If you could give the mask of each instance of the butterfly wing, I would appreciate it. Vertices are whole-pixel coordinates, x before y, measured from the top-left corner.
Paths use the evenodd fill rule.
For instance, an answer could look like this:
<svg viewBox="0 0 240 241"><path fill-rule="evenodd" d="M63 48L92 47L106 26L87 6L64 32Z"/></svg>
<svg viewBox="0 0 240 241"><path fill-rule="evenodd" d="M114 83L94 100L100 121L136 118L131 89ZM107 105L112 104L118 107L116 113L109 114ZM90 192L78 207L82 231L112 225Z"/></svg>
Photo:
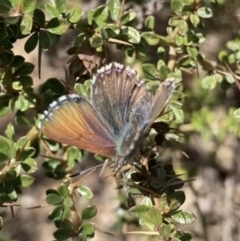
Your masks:
<svg viewBox="0 0 240 241"><path fill-rule="evenodd" d="M124 134L116 145L117 153L124 153L118 162L118 166L121 166L124 161L126 161L126 157L130 155L134 155L139 156L140 144L144 135L149 129L152 124L155 120L162 112L165 108L169 98L171 96L174 86L174 82L169 79L161 83L152 101L150 100L148 95L139 93L139 95L136 94L141 101L135 101L135 107L131 113L129 126L126 130Z"/></svg>
<svg viewBox="0 0 240 241"><path fill-rule="evenodd" d="M146 90L144 86L138 79L138 76L136 71L117 63L114 62L99 69L93 79L91 98L93 106L101 117L111 128L113 137L116 138L122 135L123 130L129 122L130 116L137 104L145 103L146 109L148 109L147 106L151 107L151 96ZM144 112L144 117L146 114Z"/></svg>
<svg viewBox="0 0 240 241"><path fill-rule="evenodd" d="M99 154L105 156L114 156L116 152L115 147L113 140L109 137L108 132L108 128L104 125L99 117L92 107L88 100L78 95L74 94L69 95L60 97L59 99L51 104L49 110L44 112L41 118L41 129L44 135L53 140L67 144L72 145L90 152Z"/></svg>
<svg viewBox="0 0 240 241"><path fill-rule="evenodd" d="M152 104L151 111L149 114L148 118L145 121L145 127L143 124L143 127L145 130L149 128L153 123L157 117L159 117L166 107L168 103L168 101L174 89L174 84L173 79L168 78L163 82L162 82L159 87L155 94Z"/></svg>

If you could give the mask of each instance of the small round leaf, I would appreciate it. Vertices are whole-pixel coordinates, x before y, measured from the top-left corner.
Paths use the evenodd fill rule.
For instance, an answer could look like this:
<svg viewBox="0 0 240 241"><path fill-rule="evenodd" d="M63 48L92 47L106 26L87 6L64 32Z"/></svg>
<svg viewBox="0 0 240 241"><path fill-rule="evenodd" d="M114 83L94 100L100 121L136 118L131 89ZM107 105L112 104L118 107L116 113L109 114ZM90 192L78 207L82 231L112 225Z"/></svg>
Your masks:
<svg viewBox="0 0 240 241"><path fill-rule="evenodd" d="M63 198L57 193L49 193L46 198L46 202L49 204L51 204L55 205L59 204L63 202Z"/></svg>
<svg viewBox="0 0 240 241"><path fill-rule="evenodd" d="M86 186L81 186L77 188L77 192L83 197L87 199L91 199L93 197L93 193L92 193L91 189L90 189Z"/></svg>
<svg viewBox="0 0 240 241"><path fill-rule="evenodd" d="M203 18L211 18L213 16L213 12L212 12L211 8L205 7L201 7L197 9L197 12L198 16L202 17Z"/></svg>
<svg viewBox="0 0 240 241"><path fill-rule="evenodd" d="M4 161L10 158L11 156L12 150L10 142L6 137L2 136L0 136L0 162Z"/></svg>
<svg viewBox="0 0 240 241"><path fill-rule="evenodd" d="M185 224L185 225L193 223L195 220L196 219L194 214L191 212L187 210L180 210L171 215L171 218L175 221L181 224Z"/></svg>
<svg viewBox="0 0 240 241"><path fill-rule="evenodd" d="M84 220L89 219L93 217L97 214L97 210L96 206L90 206L83 210L82 215L82 219Z"/></svg>

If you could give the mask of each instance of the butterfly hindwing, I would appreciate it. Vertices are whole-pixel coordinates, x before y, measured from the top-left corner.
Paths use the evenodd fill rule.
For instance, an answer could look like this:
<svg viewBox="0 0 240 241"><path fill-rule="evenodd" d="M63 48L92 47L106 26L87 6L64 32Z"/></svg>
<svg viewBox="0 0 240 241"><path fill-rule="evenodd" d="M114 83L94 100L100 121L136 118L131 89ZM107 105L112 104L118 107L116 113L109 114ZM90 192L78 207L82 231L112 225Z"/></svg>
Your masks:
<svg viewBox="0 0 240 241"><path fill-rule="evenodd" d="M151 110L149 116L145 121L146 129L147 129L152 125L156 118L160 116L160 115L165 109L169 99L172 94L174 88L174 84L173 79L169 79L171 78L167 79L159 85L159 87L156 92L152 103Z"/></svg>

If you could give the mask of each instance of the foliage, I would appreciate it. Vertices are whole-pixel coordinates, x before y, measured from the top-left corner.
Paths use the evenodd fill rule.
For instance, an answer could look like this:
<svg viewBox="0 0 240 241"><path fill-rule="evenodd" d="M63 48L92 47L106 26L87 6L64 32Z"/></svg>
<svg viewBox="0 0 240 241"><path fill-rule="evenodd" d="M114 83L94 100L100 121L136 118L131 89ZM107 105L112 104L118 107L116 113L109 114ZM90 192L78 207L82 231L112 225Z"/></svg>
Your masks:
<svg viewBox="0 0 240 241"><path fill-rule="evenodd" d="M169 112L160 118L153 128L158 133L155 139L157 143L165 148L171 148L170 141L183 141L177 129L185 121L192 123L192 131L204 132L206 137L213 135L220 139L233 132L240 134L237 125L240 109L229 109L229 114L218 127L221 131L206 127L211 125L213 117L207 107L201 109L198 100L184 109L182 105L184 96L182 82L184 74L192 73L202 67L206 74L201 77L201 87L206 90L206 95L211 94L213 90L219 90L220 86L225 90L238 79L240 73L237 68L240 57L239 30L232 40L226 44L226 49L219 53L219 62L217 66L205 58L200 50L199 45L205 41L203 31L208 20L213 17L214 10L218 8L218 0L213 0L207 5L205 1L191 0L178 0L166 1L172 12L166 31L166 37L155 32L155 18L151 15L145 18L143 29L137 29L138 18L134 10L124 11L124 1L114 0L107 0L105 5L83 12L79 6L69 7L65 0L55 0L39 6L36 0L0 0L0 83L1 87L0 104L0 117L15 112L14 123L9 123L5 130L5 135L0 137L0 204L2 209L9 205L13 208L24 188L34 184L33 174L38 167L36 159L39 155L40 145L44 141L48 153L61 154L63 158L47 157L43 164L47 176L59 180L59 188L46 190L46 202L54 207L48 217L57 227L53 235L56 240L72 240L77 237L79 241L91 238L95 235L95 225L91 220L97 213L97 206L91 205L78 213L73 196L77 193L83 198L90 199L93 195L88 187L81 185L81 180L73 181L72 176L76 163L82 160L83 152L74 147L67 147L40 136L36 127L39 121L39 114L55 99L71 91L58 79L54 75L40 87L38 96L33 90L33 69L37 68L41 77L41 64L43 52L52 49L70 28L76 35L74 44L66 51L70 57L67 77L76 79L75 91L88 96L91 74L106 61L109 62L110 58L107 54L106 45L114 46L125 55L125 63L140 66L144 80L150 89L155 90L159 83L168 77L173 77L177 85L173 99L168 108ZM120 190L127 187L129 196L125 198L133 201L130 208L126 206L127 199L118 204L132 216L132 221L136 218L144 229L155 233L162 240L192 240L192 233L178 230L175 224L191 224L196 218L189 210L180 209L186 197L184 192L177 190L184 186L184 181L176 174L172 165L161 162L161 158L151 144L152 131L143 157L150 159L147 164L139 164L115 177ZM24 50L29 53L37 49L39 63L37 67L26 61L23 56L14 54L13 44L22 38L26 39ZM15 126L26 126L30 129L26 135L16 139ZM150 54L150 49L156 49L157 62L153 64ZM28 119L27 113L31 108L35 115ZM237 70L229 71L228 65L235 66ZM136 196L142 200L140 204L135 203ZM126 218L120 217L121 226ZM0 225L3 226L3 217L0 217ZM197 92L193 99L199 97Z"/></svg>

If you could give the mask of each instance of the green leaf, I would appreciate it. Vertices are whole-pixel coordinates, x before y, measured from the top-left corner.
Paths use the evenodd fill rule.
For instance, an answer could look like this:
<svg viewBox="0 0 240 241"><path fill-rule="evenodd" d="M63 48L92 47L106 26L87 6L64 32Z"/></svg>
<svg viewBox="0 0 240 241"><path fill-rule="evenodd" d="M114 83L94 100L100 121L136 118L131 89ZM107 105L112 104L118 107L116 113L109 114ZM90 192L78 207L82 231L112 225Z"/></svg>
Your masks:
<svg viewBox="0 0 240 241"><path fill-rule="evenodd" d="M55 4L57 9L59 13L65 13L66 11L66 0L55 0Z"/></svg>
<svg viewBox="0 0 240 241"><path fill-rule="evenodd" d="M40 45L43 49L47 50L53 47L59 40L61 36L59 35L53 34L49 32L45 31L41 31L40 34L39 39Z"/></svg>
<svg viewBox="0 0 240 241"><path fill-rule="evenodd" d="M138 205L136 206L135 206L129 210L129 213L133 216L139 218L140 218L147 215L149 212L151 208L152 207L150 207L146 205Z"/></svg>
<svg viewBox="0 0 240 241"><path fill-rule="evenodd" d="M172 189L179 189L183 187L184 185L184 181L182 179L175 177L171 178L170 180L168 180L166 185L170 187Z"/></svg>
<svg viewBox="0 0 240 241"><path fill-rule="evenodd" d="M154 17L150 15L150 16L147 17L144 22L145 23L145 27L149 29L150 30L154 30L155 22L155 18Z"/></svg>
<svg viewBox="0 0 240 241"><path fill-rule="evenodd" d="M5 130L5 134L8 139L11 140L12 140L15 133L14 127L12 123L9 123L6 128Z"/></svg>
<svg viewBox="0 0 240 241"><path fill-rule="evenodd" d="M5 115L9 113L10 111L9 104L10 100L14 97L10 95L3 95L1 96L0 97L0 117Z"/></svg>
<svg viewBox="0 0 240 241"><path fill-rule="evenodd" d="M184 119L184 114L182 108L182 106L177 105L179 104L174 104L173 101L169 106L169 107L172 111L175 117L175 122L178 123L183 123Z"/></svg>
<svg viewBox="0 0 240 241"><path fill-rule="evenodd" d="M23 170L28 173L34 173L38 168L36 161L32 158L28 158L24 160L21 163Z"/></svg>
<svg viewBox="0 0 240 241"><path fill-rule="evenodd" d="M142 67L144 74L146 78L156 79L159 75L159 73L155 66L152 64L145 63L147 64L143 64Z"/></svg>
<svg viewBox="0 0 240 241"><path fill-rule="evenodd" d="M180 20L177 26L180 34L185 35L188 31L188 25L186 21L182 20Z"/></svg>
<svg viewBox="0 0 240 241"><path fill-rule="evenodd" d="M199 52L197 48L191 46L187 46L187 48L186 49L190 57L191 57L195 59L198 55Z"/></svg>
<svg viewBox="0 0 240 241"><path fill-rule="evenodd" d="M93 197L93 193L92 193L91 189L90 189L86 186L81 186L77 188L77 193L78 191L79 195L83 197L83 198L90 199Z"/></svg>
<svg viewBox="0 0 240 241"><path fill-rule="evenodd" d="M85 234L88 238L93 238L94 236L95 228L94 224L90 223L86 223L86 222L82 224L81 227L81 233Z"/></svg>
<svg viewBox="0 0 240 241"><path fill-rule="evenodd" d="M84 13L79 7L75 7L71 9L68 14L69 14L68 19L68 21L72 23L76 23L80 20Z"/></svg>
<svg viewBox="0 0 240 241"><path fill-rule="evenodd" d="M231 75L226 75L225 78L227 82L231 84L235 83L235 80L233 76Z"/></svg>
<svg viewBox="0 0 240 241"><path fill-rule="evenodd" d="M31 33L32 26L33 22L33 20L32 16L28 15L24 15L21 22L20 26L20 30L22 34L23 35L27 35Z"/></svg>
<svg viewBox="0 0 240 241"><path fill-rule="evenodd" d="M185 201L186 197L184 192L182 191L178 191L176 192L175 192L169 195L169 199L171 200L171 210L178 209Z"/></svg>
<svg viewBox="0 0 240 241"><path fill-rule="evenodd" d="M211 18L213 16L213 12L212 12L211 8L205 7L201 7L197 9L197 12L198 16L202 17L203 18Z"/></svg>
<svg viewBox="0 0 240 241"><path fill-rule="evenodd" d="M40 88L40 92L43 93L49 90L51 90L56 93L60 94L64 94L65 92L65 87L58 79L54 78L49 78Z"/></svg>
<svg viewBox="0 0 240 241"><path fill-rule="evenodd" d="M16 16L10 16L5 18L6 23L12 25L14 25L18 23L20 19L20 16L18 15Z"/></svg>
<svg viewBox="0 0 240 241"><path fill-rule="evenodd" d="M150 46L152 46L156 45L160 42L161 38L160 36L152 32L143 32L141 35L141 37L145 39Z"/></svg>
<svg viewBox="0 0 240 241"><path fill-rule="evenodd" d="M54 18L52 18L48 23L46 29L49 32L54 34L61 35L65 33L69 28L70 24L66 19Z"/></svg>
<svg viewBox="0 0 240 241"><path fill-rule="evenodd" d="M120 13L121 4L119 0L108 0L107 3L107 4L110 14L112 20L117 21Z"/></svg>
<svg viewBox="0 0 240 241"><path fill-rule="evenodd" d="M172 0L171 3L171 7L172 11L176 13L176 14L180 14L182 11L184 7L182 0Z"/></svg>
<svg viewBox="0 0 240 241"><path fill-rule="evenodd" d="M105 22L108 18L109 15L108 8L107 6L99 6L98 8L88 11L87 17L89 25L93 25L92 24L94 20L98 25L101 24L105 24Z"/></svg>
<svg viewBox="0 0 240 241"><path fill-rule="evenodd" d="M0 0L0 14L6 14L11 10L12 6L10 1L8 0Z"/></svg>
<svg viewBox="0 0 240 241"><path fill-rule="evenodd" d="M159 65L161 66L157 66L158 70L160 74L161 79L166 79L168 76L169 72L169 68L165 65Z"/></svg>
<svg viewBox="0 0 240 241"><path fill-rule="evenodd" d="M177 35L175 38L175 42L177 45L178 46L182 46L184 43L184 38L181 36Z"/></svg>
<svg viewBox="0 0 240 241"><path fill-rule="evenodd" d="M169 201L169 198L165 195L167 194L163 194L160 199L158 203L158 207L159 207L162 213L168 213L170 209L170 205L171 205Z"/></svg>
<svg viewBox="0 0 240 241"><path fill-rule="evenodd" d="M141 205L145 205L151 207L153 206L151 199L147 197L144 197L144 198L141 203Z"/></svg>
<svg viewBox="0 0 240 241"><path fill-rule="evenodd" d="M45 24L45 13L40 9L35 9L33 16L33 18L35 22L39 27L43 28Z"/></svg>
<svg viewBox="0 0 240 241"><path fill-rule="evenodd" d="M58 193L49 193L46 198L45 201L49 204L58 205L56 204L61 204L64 200Z"/></svg>
<svg viewBox="0 0 240 241"><path fill-rule="evenodd" d="M164 240L166 240L170 238L171 233L172 229L171 224L168 224L162 223L159 230L159 233L163 239Z"/></svg>
<svg viewBox="0 0 240 241"><path fill-rule="evenodd" d="M76 38L74 44L75 47L77 47L83 44L83 43L86 39L86 34L84 33L80 33ZM73 51L75 52L71 54L75 54L76 51Z"/></svg>
<svg viewBox="0 0 240 241"><path fill-rule="evenodd" d="M72 207L73 206L73 202L72 198L68 196L68 198L67 196L64 200L64 206L66 210Z"/></svg>
<svg viewBox="0 0 240 241"><path fill-rule="evenodd" d="M190 20L192 24L196 27L200 22L200 20L199 16L198 16L195 14L191 14L190 16Z"/></svg>
<svg viewBox="0 0 240 241"><path fill-rule="evenodd" d="M93 20L98 24L103 23L105 24L105 22L108 18L109 14L108 9L109 11L108 7L103 5L104 6L98 6L100 7L96 8L93 16Z"/></svg>
<svg viewBox="0 0 240 241"><path fill-rule="evenodd" d="M188 225L186 224L190 224L194 222L196 218L195 219L195 215L191 212L187 210L180 210L171 215L171 218L178 223Z"/></svg>
<svg viewBox="0 0 240 241"><path fill-rule="evenodd" d="M23 64L18 68L16 70L14 74L14 78L15 77L22 75L28 75L32 73L34 68L34 65L32 63L26 62Z"/></svg>
<svg viewBox="0 0 240 241"><path fill-rule="evenodd" d="M221 62L226 62L227 61L228 53L226 50L222 50L218 53L218 57Z"/></svg>
<svg viewBox="0 0 240 241"><path fill-rule="evenodd" d="M48 216L48 218L51 220L56 220L54 221L59 220L60 220L64 219L63 215L64 211L64 207L61 205L62 206L58 206L52 210Z"/></svg>
<svg viewBox="0 0 240 241"><path fill-rule="evenodd" d="M51 37L51 33L50 33L46 31L42 30L43 31L40 31L39 39L39 43L42 49L43 49L47 50L51 48L52 44Z"/></svg>
<svg viewBox="0 0 240 241"><path fill-rule="evenodd" d="M203 89L214 89L217 83L217 81L215 77L211 75L209 76L205 76L201 81L201 85Z"/></svg>
<svg viewBox="0 0 240 241"><path fill-rule="evenodd" d="M30 141L28 137L26 136L22 136L24 137L20 137L16 143L16 149L19 150L23 148L28 148L30 145Z"/></svg>
<svg viewBox="0 0 240 241"><path fill-rule="evenodd" d="M58 188L57 190L60 195L64 198L67 198L69 195L69 191L67 186L63 184L61 184Z"/></svg>
<svg viewBox="0 0 240 241"><path fill-rule="evenodd" d="M20 177L21 181L21 186L24 187L28 187L32 184L35 179L35 178L29 175L22 174Z"/></svg>
<svg viewBox="0 0 240 241"><path fill-rule="evenodd" d="M161 225L162 221L162 216L160 210L159 210L154 206L150 207L145 205L137 205L129 210L129 213L133 216L139 218L140 218L140 224L143 225L144 225L150 228L158 227Z"/></svg>
<svg viewBox="0 0 240 241"><path fill-rule="evenodd" d="M92 218L97 214L97 210L96 206L91 206L89 207L88 207L82 211L82 219L84 220Z"/></svg>
<svg viewBox="0 0 240 241"><path fill-rule="evenodd" d="M21 0L21 9L24 14L27 14L33 12L35 9L37 4L37 0Z"/></svg>
<svg viewBox="0 0 240 241"><path fill-rule="evenodd" d="M164 168L160 167L159 166L156 170L156 177L159 179L157 180L164 181L166 180L166 172Z"/></svg>
<svg viewBox="0 0 240 241"><path fill-rule="evenodd" d="M28 91L33 85L33 80L30 76L26 76L25 75L18 77L14 79L13 85L12 85L15 90L14 85L14 83L16 83L20 86L21 90L26 90Z"/></svg>
<svg viewBox="0 0 240 241"><path fill-rule="evenodd" d="M110 38L114 38L118 35L120 34L120 28L117 26L110 24L108 24L106 28L102 28L101 30L101 34L104 39Z"/></svg>
<svg viewBox="0 0 240 241"><path fill-rule="evenodd" d="M17 193L13 185L11 185L13 184L9 182L5 182L4 185L4 186L3 188L1 183L0 186L0 193L4 193L6 195L5 197L7 202L9 202L16 201L18 196L17 197Z"/></svg>
<svg viewBox="0 0 240 241"><path fill-rule="evenodd" d="M189 6L193 4L195 1L196 0L184 0L182 1L185 6Z"/></svg>
<svg viewBox="0 0 240 241"><path fill-rule="evenodd" d="M15 107L17 110L24 111L28 110L29 106L30 108L30 103L23 95L19 95L18 99L15 101Z"/></svg>
<svg viewBox="0 0 240 241"><path fill-rule="evenodd" d="M1 162L5 161L11 157L12 152L12 148L9 140L5 137L4 136L0 136L0 162Z"/></svg>
<svg viewBox="0 0 240 241"><path fill-rule="evenodd" d="M89 10L87 13L87 20L89 25L92 25L93 21L93 17L95 12L95 9L91 9L93 10Z"/></svg>
<svg viewBox="0 0 240 241"><path fill-rule="evenodd" d="M11 64L11 67L19 67L24 63L25 59L24 57L19 55L15 55L13 60Z"/></svg>
<svg viewBox="0 0 240 241"><path fill-rule="evenodd" d="M0 56L0 60L5 64L7 65L11 65L11 62L12 64L14 58L14 54L10 51L8 52L1 52Z"/></svg>
<svg viewBox="0 0 240 241"><path fill-rule="evenodd" d="M232 52L239 51L240 49L239 42L232 40L233 41L228 41L226 45L229 50L234 51Z"/></svg>
<svg viewBox="0 0 240 241"><path fill-rule="evenodd" d="M54 238L59 241L64 241L70 238L71 236L70 229L69 231L68 227L64 227L66 226L63 227L58 229L53 233Z"/></svg>
<svg viewBox="0 0 240 241"><path fill-rule="evenodd" d="M97 48L102 46L103 44L104 43L102 38L100 37L102 36L97 35L93 35L91 39L90 38L90 43L93 48Z"/></svg>
<svg viewBox="0 0 240 241"><path fill-rule="evenodd" d="M169 25L175 27L177 26L180 20L180 18L176 16L177 17L173 17L169 19Z"/></svg>
<svg viewBox="0 0 240 241"><path fill-rule="evenodd" d="M4 225L4 222L2 217L0 215L0 231L1 231Z"/></svg>
<svg viewBox="0 0 240 241"><path fill-rule="evenodd" d="M36 32L34 32L28 39L25 44L24 47L24 48L27 54L28 53L29 53L33 51L36 47L38 43L38 33Z"/></svg>
<svg viewBox="0 0 240 241"><path fill-rule="evenodd" d="M239 117L240 119L240 108L239 108L235 110L234 113L234 117L238 119Z"/></svg>
<svg viewBox="0 0 240 241"><path fill-rule="evenodd" d="M131 27L124 26L120 29L122 29L122 33L127 35L128 36L128 40L130 43L134 43L135 44L140 43L140 41L141 37L139 33L135 28Z"/></svg>
<svg viewBox="0 0 240 241"><path fill-rule="evenodd" d="M68 147L66 152L67 158L68 163L69 167L74 167L76 161L78 161L78 162L82 160L82 154L80 150L78 148L74 147Z"/></svg>
<svg viewBox="0 0 240 241"><path fill-rule="evenodd" d="M48 3L44 5L46 6L45 7L47 11L50 15L50 16L55 17L59 17L60 14L56 7L49 3Z"/></svg>
<svg viewBox="0 0 240 241"><path fill-rule="evenodd" d="M122 15L120 19L121 25L123 25L133 20L136 16L136 12L135 12L131 10L127 12L126 12Z"/></svg>
<svg viewBox="0 0 240 241"><path fill-rule="evenodd" d="M5 28L4 30L0 30L2 32L0 37L0 41L5 39L9 37L9 33L8 35L7 31L5 31Z"/></svg>

